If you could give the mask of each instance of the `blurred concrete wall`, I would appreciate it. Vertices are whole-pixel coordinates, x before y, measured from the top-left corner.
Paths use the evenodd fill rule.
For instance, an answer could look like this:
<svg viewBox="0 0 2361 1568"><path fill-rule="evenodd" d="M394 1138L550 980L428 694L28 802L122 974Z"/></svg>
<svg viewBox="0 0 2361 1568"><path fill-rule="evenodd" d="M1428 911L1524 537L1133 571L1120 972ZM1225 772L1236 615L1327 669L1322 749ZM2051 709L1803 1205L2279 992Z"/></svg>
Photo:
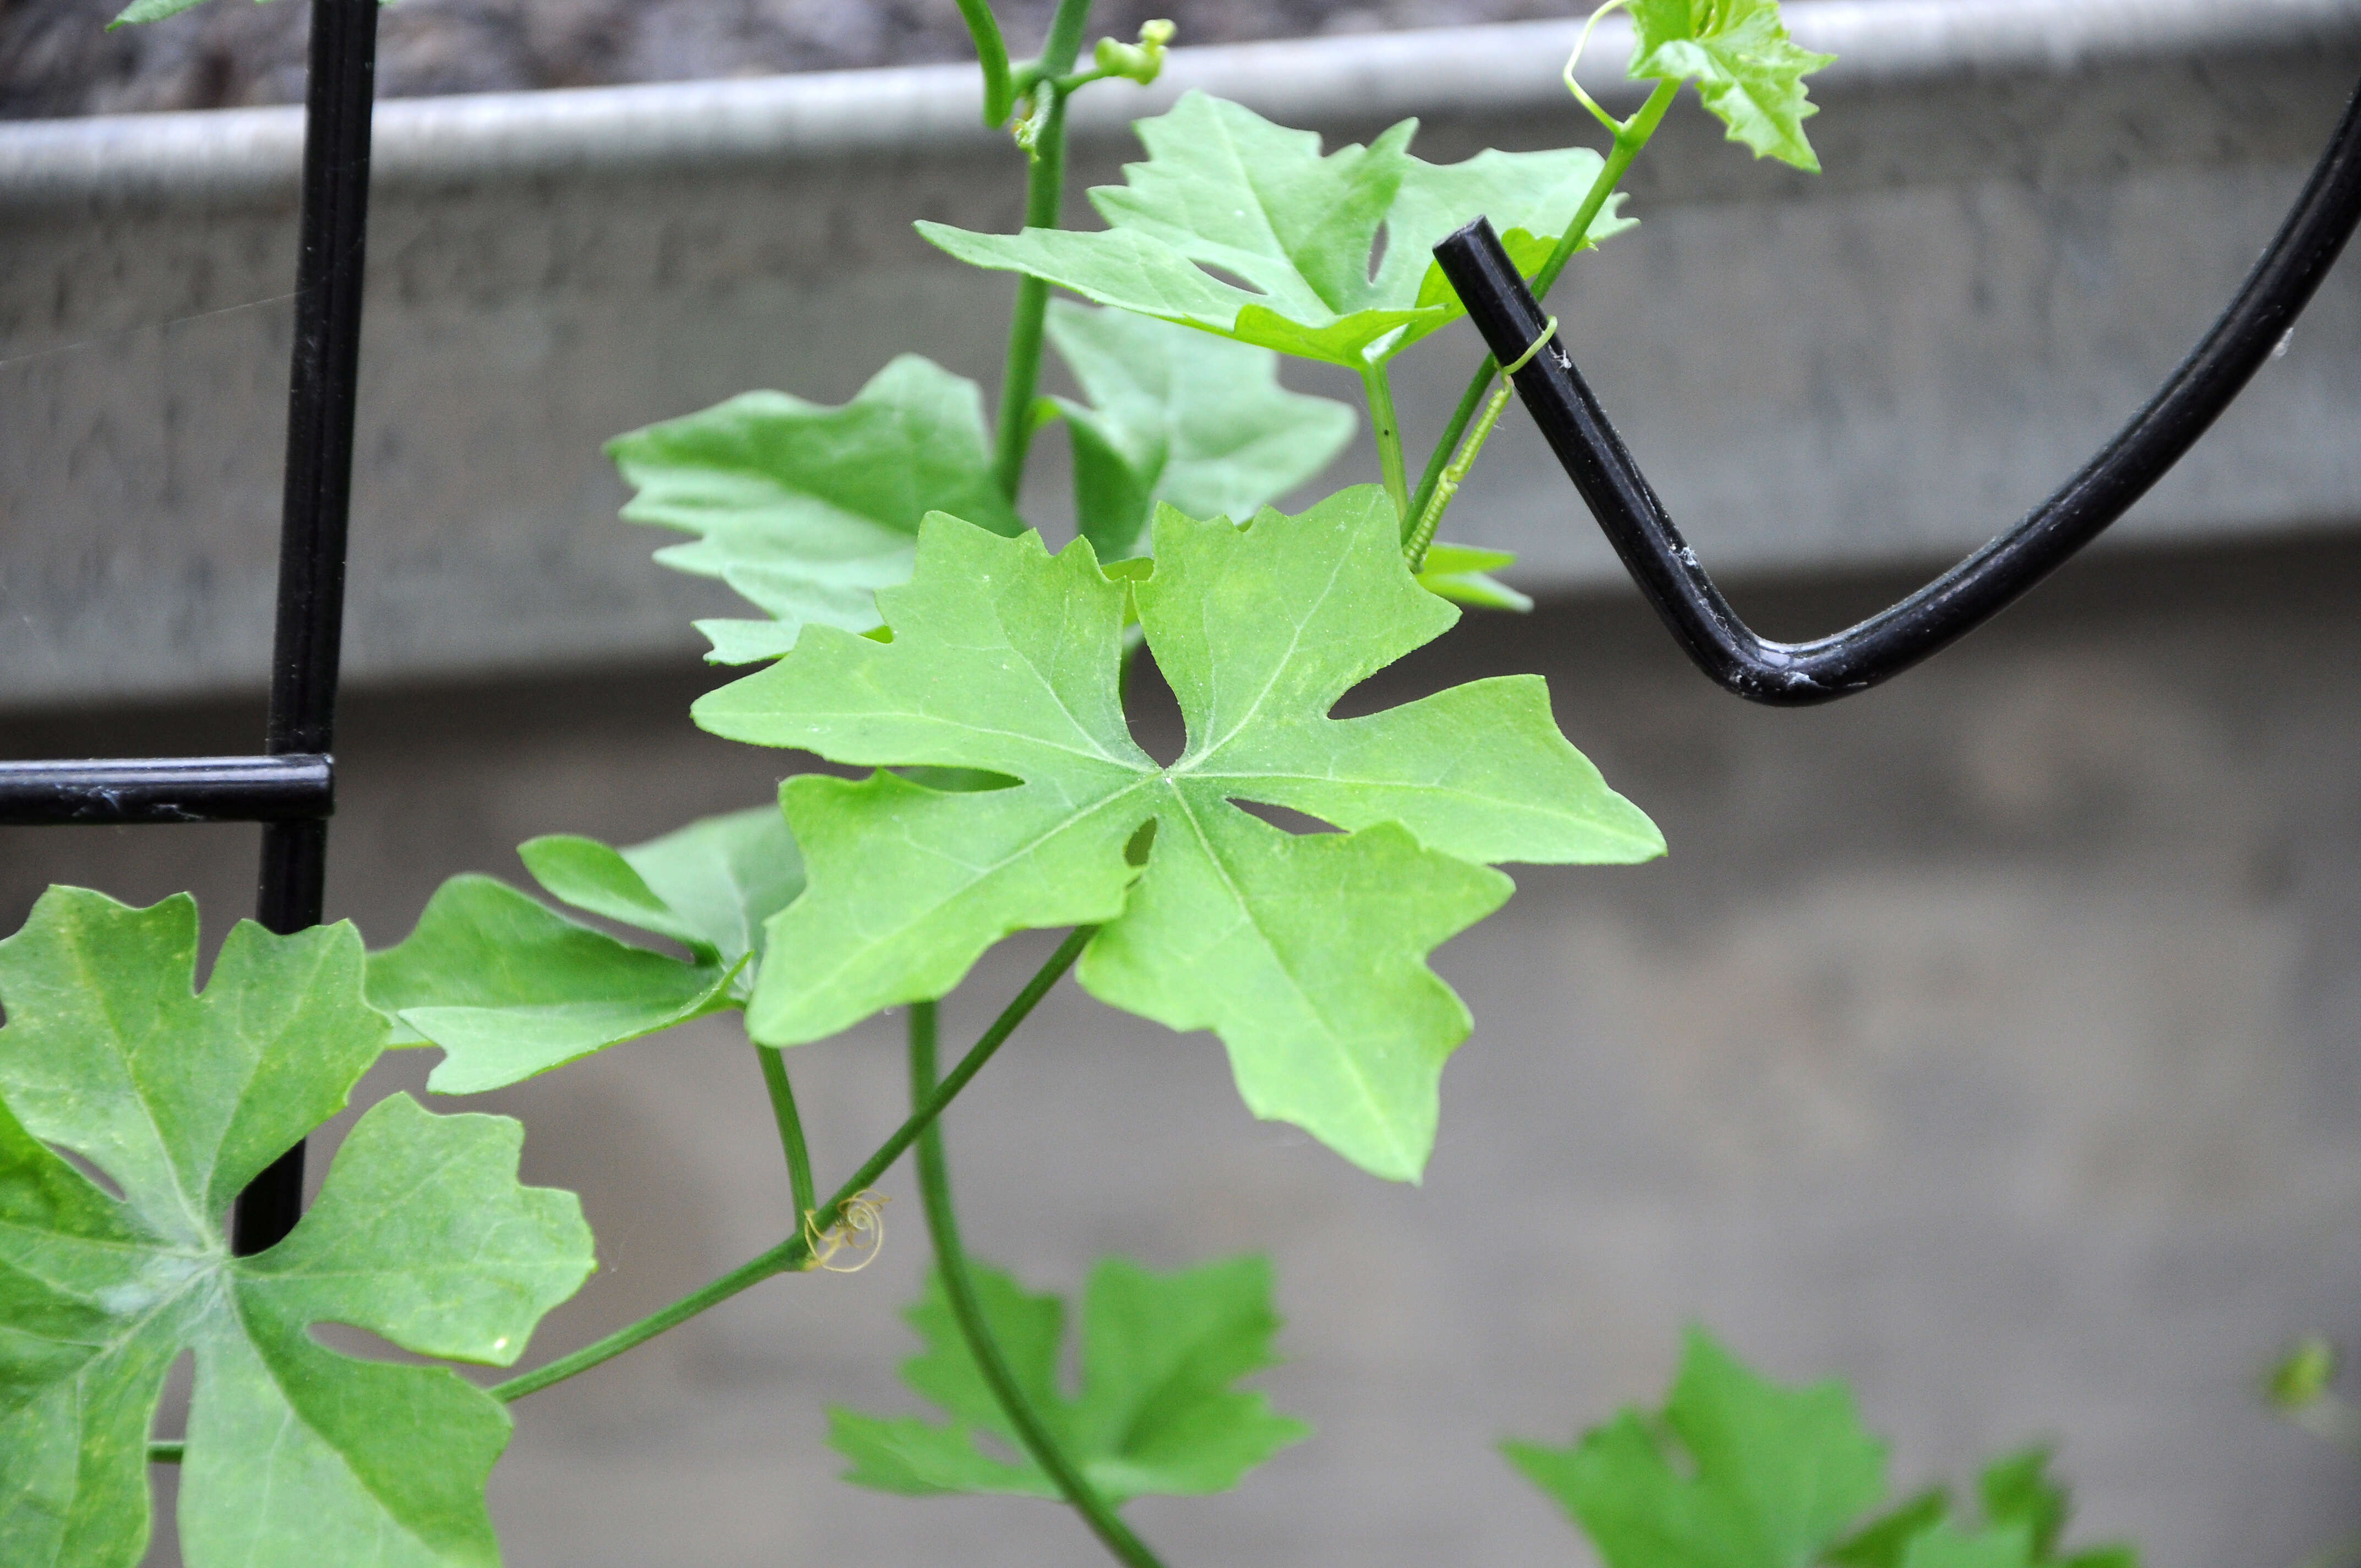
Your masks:
<svg viewBox="0 0 2361 1568"><path fill-rule="evenodd" d="M1557 308L1574 347L1708 561L1762 567L1892 561L1973 548L2078 465L2191 346L2260 250L2361 73L2361 0L1804 0L1795 25L1842 59L1816 89L1822 178L1753 161L1691 107L1673 118L1630 182L1639 228L1572 270ZM689 650L688 619L735 601L719 588L645 569L664 533L614 526L621 491L598 448L611 434L763 385L836 401L904 350L993 384L1012 280L957 266L910 231L917 216L989 230L1016 225L1022 164L977 118L972 71L923 68L761 82L410 101L384 104L370 252L346 662L356 679L549 670ZM299 120L288 110L0 126L0 706L239 688L258 683L269 648ZM1199 85L1343 141L1418 114L1424 157L1559 145L1595 134L1555 78L1577 27L1533 25L1185 51L1152 93L1113 82L1080 98L1074 185L1108 182L1137 148L1126 123ZM2142 537L2319 528L2361 517L2361 455L2345 436L2361 398L2361 269L2344 269L2235 414L2141 509ZM1529 586L1600 582L1616 569L1594 531L1562 527L1569 492L1541 444L1515 426L1477 471L1453 528L1525 553ZM1402 418L1418 441L1440 429L1478 349L1463 329L1396 361ZM1055 531L1067 512L1054 434L1027 512ZM1609 94L1628 49L1610 25L1592 47L1594 90ZM1297 385L1358 400L1347 376L1291 366ZM1366 443L1337 472L1375 476Z"/></svg>
<svg viewBox="0 0 2361 1568"><path fill-rule="evenodd" d="M1532 551L1541 614L1470 620L1368 700L1512 668L1547 674L1565 730L1665 827L1673 855L1646 869L1519 872L1519 897L1439 959L1478 1021L1445 1080L1443 1140L1423 1189L1389 1188L1241 1110L1213 1041L1171 1036L1061 988L952 1117L973 1246L1068 1291L1104 1249L1167 1265L1255 1247L1277 1261L1290 1362L1265 1384L1322 1431L1226 1499L1138 1505L1137 1521L1180 1564L1581 1561L1573 1533L1489 1452L1501 1434L1557 1437L1662 1387L1683 1320L1702 1319L1782 1376L1849 1376L1914 1482L2036 1434L2060 1438L2091 1535L2135 1536L2160 1568L2281 1567L2361 1529L2361 1469L2258 1411L2257 1367L2293 1332L2361 1336L2361 270L2349 259L2249 399L2104 551L1926 670L1832 710L1762 712L1708 688L1622 590L1534 442L1507 433L1454 529ZM756 83L699 121L551 94L539 141L467 137L518 105L431 104L381 182L354 587L356 644L329 902L390 941L445 874L514 869L511 845L555 829L629 840L763 797L788 760L693 730L692 586L650 569L592 451L598 436L765 381L833 399L902 346L982 372L1005 288L937 266L899 226L914 212L992 225L1014 208L1005 155L947 127L924 157L824 140L863 124ZM2007 49L1891 30L1822 95L1823 182L1761 169L1689 121L1634 183L1643 230L1585 266L1563 309L1584 359L1707 555L1752 572L1740 603L1773 633L1811 633L1886 601L2046 490L2165 372L2235 282L2361 70L2356 7L2063 5ZM283 290L288 233L267 115L180 187L126 191L101 173L170 167L180 119L114 124L144 155L72 174L63 128L1 136L0 441L0 756L244 750L257 734L284 343L268 308L142 329ZM528 1402L493 1497L514 1564L1089 1563L1092 1543L1049 1505L877 1498L836 1484L820 1406L911 1409L892 1376L924 1246L913 1190L895 1172L885 1257L862 1276L780 1279L625 1361ZM527 1118L527 1177L584 1192L606 1266L534 1351L580 1344L776 1241L791 1222L752 1060L720 1023L628 1048L481 1103ZM0 929L55 880L139 900L195 889L218 929L250 902L252 829L0 831ZM1483 70L1521 50L1546 88L1542 33L1510 29L1457 56L1434 39L1322 79L1302 119L1341 131L1430 104L1429 157L1564 136L1538 88L1477 113ZM891 1018L795 1057L823 1170L847 1166L899 1118L900 1056ZM902 94L898 136L970 114L921 73L813 91ZM947 1011L954 1043L979 1026L1036 957L1016 942ZM2256 24L2099 49L2091 18L2150 12ZM1301 58L1272 45L1206 66L1272 111ZM1404 388L1413 425L1438 423L1460 356L1438 346ZM1884 0L1817 12L1852 27L1942 9ZM1102 120L1082 177L1113 173ZM401 1058L378 1080L415 1088L425 1063Z"/></svg>

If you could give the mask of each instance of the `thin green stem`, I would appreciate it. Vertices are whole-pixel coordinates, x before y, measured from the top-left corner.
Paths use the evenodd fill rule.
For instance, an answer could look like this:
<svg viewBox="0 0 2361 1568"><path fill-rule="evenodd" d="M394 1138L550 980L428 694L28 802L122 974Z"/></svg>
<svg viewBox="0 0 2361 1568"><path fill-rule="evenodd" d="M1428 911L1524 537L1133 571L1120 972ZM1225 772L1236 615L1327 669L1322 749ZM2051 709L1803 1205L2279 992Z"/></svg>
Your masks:
<svg viewBox="0 0 2361 1568"><path fill-rule="evenodd" d="M1063 1452L1017 1382L986 1318L957 1225L941 1125L930 1123L918 1138L917 1158L923 1204L935 1254L938 1276L976 1365L1026 1449L1113 1555L1130 1568L1162 1568L1159 1559L1125 1524ZM935 1087L936 1012L932 1003L915 1005L909 1014L908 1044L911 1096L914 1106L925 1102Z"/></svg>
<svg viewBox="0 0 2361 1568"><path fill-rule="evenodd" d="M1015 96L1010 63L1003 34L987 0L955 0L973 41L983 77L984 94L983 119L985 126L994 128L1007 122L1012 112Z"/></svg>
<svg viewBox="0 0 2361 1568"><path fill-rule="evenodd" d="M800 1225L796 1234L683 1299L565 1357L489 1387L486 1391L504 1402L512 1401L587 1371L772 1277L805 1267L811 1255L810 1231ZM950 1073L819 1210L823 1215L840 1215L849 1202L873 1185L952 1102L1074 961L1098 927L1079 926L1066 938Z"/></svg>
<svg viewBox="0 0 2361 1568"><path fill-rule="evenodd" d="M759 1058L788 1168L795 1213L800 1218L815 1213L817 1195L808 1148L781 1047L755 1044L754 1048Z"/></svg>
<svg viewBox="0 0 2361 1568"><path fill-rule="evenodd" d="M1544 300L1574 254L1583 247L1591 226L1668 112L1681 83L1661 81L1641 109L1616 127L1613 141L1600 171L1542 269L1534 276L1532 288L1537 301ZM1497 358L1488 354L1480 362L1440 441L1436 444L1411 502L1411 517L1424 517L1443 475L1489 391L1499 368Z"/></svg>
<svg viewBox="0 0 2361 1568"><path fill-rule="evenodd" d="M1060 0L1039 58L1021 68L1016 74L1017 92L1043 94L1028 155L1025 227L1055 228L1061 215L1066 145L1066 105L1069 91L1058 79L1072 74L1091 0ZM1014 502L1019 492L1031 440L1037 426L1033 408L1038 385L1049 285L1028 275L1020 279L1009 330L998 414L994 477L1004 495Z"/></svg>
<svg viewBox="0 0 2361 1568"><path fill-rule="evenodd" d="M180 1441L150 1442L148 1449L148 1459L149 1464L180 1464L183 1461L185 1443Z"/></svg>
<svg viewBox="0 0 2361 1568"><path fill-rule="evenodd" d="M1397 511L1398 525L1406 537L1413 519L1400 432L1385 361L1364 354L1360 368L1374 435L1378 445L1384 484Z"/></svg>

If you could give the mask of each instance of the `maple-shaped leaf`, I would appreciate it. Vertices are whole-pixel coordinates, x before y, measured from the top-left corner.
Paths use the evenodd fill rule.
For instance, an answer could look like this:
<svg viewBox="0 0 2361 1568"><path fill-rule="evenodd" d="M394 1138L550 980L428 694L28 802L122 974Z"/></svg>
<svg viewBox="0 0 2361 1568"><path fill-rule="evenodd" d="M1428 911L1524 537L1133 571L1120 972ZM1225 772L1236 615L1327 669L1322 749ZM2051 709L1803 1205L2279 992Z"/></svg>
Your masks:
<svg viewBox="0 0 2361 1568"><path fill-rule="evenodd" d="M803 891L802 859L777 807L764 806L706 819L646 843L619 850L587 838L552 835L520 846L520 858L548 894L581 910L669 938L688 949L686 960L630 944L563 916L506 883L474 873L454 877L434 894L411 937L368 959L369 1001L400 1022L406 1043L433 1043L446 1053L428 1080L437 1093L471 1093L506 1086L600 1049L745 1003L762 951L764 921Z"/></svg>
<svg viewBox="0 0 2361 1568"><path fill-rule="evenodd" d="M920 234L955 257L978 266L1029 273L1098 302L1359 370L1367 357L1381 361L1465 313L1431 255L1433 246L1479 214L1490 217L1521 269L1537 271L1600 171L1601 159L1586 149L1510 154L1489 149L1456 165L1430 165L1405 151L1417 122L1398 123L1366 148L1353 144L1323 157L1317 134L1279 127L1241 105L1191 91L1169 113L1136 124L1150 159L1126 167L1126 184L1088 192L1108 230L1027 229L1015 236L982 235L921 221ZM1591 224L1587 245L1629 226L1610 203ZM1383 258L1371 267L1382 234Z"/></svg>
<svg viewBox="0 0 2361 1568"><path fill-rule="evenodd" d="M800 747L841 763L970 767L1017 781L1014 788L950 795L884 772L861 783L807 774L784 784L781 802L808 865L808 891L775 917L747 1022L755 1039L783 1046L827 1037L883 1007L945 995L991 944L1022 927L1099 924L1077 973L1100 999L1180 1029L1212 1028L1225 1042L1244 1100L1257 1115L1297 1123L1371 1171L1414 1179L1432 1144L1441 1064L1470 1027L1465 1007L1422 960L1434 946L1499 906L1512 888L1490 861L1631 862L1662 853L1662 836L1558 733L1539 676L1483 679L1367 718L1329 718L1342 694L1453 624L1459 612L1417 586L1401 559L1391 504L1377 487L1359 487L1292 518L1265 510L1246 528L1159 511L1152 571L1111 581L1083 539L1051 557L1036 534L1005 540L946 516L927 520L911 583L880 594L891 641L814 626L780 663L699 699L696 720L712 732L759 744ZM1127 594L1188 726L1187 750L1165 766L1133 741L1117 695ZM1291 807L1348 831L1296 836L1257 818L1233 801Z"/></svg>
<svg viewBox="0 0 2361 1568"><path fill-rule="evenodd" d="M1277 382L1277 354L1148 317L1056 301L1049 307L1046 333L1079 381L1088 402L1054 399L1071 431L1077 523L1103 562L1143 554L1153 507L1162 501L1193 516L1245 518L1319 474L1349 442L1356 420L1345 403L1285 390Z"/></svg>
<svg viewBox="0 0 2361 1568"><path fill-rule="evenodd" d="M985 1317L1028 1401L1096 1490L1114 1504L1144 1495L1196 1496L1230 1489L1255 1465L1310 1434L1304 1423L1271 1412L1263 1395L1235 1387L1239 1379L1277 1363L1269 1343L1281 1323L1271 1305L1271 1274L1265 1259L1242 1257L1170 1273L1154 1273L1121 1258L1103 1259L1093 1271L1084 1296L1081 1391L1070 1398L1062 1387L1066 1304L1055 1295L1033 1295L996 1269L972 1270ZM830 1409L830 1443L854 1464L845 1480L898 1494L1007 1493L1056 1498L1057 1486L1027 1456L965 1344L938 1275L930 1273L924 1296L904 1314L928 1348L903 1366L905 1382L950 1418L949 1424ZM979 1439L997 1442L1007 1456L995 1455Z"/></svg>
<svg viewBox="0 0 2361 1568"><path fill-rule="evenodd" d="M1777 0L1631 0L1635 43L1628 75L1636 80L1697 81L1701 102L1728 126L1729 138L1804 170L1818 173L1820 167L1801 124L1818 110L1807 98L1803 77L1831 63L1836 57L1806 50L1793 42L1783 21Z"/></svg>
<svg viewBox="0 0 2361 1568"><path fill-rule="evenodd" d="M1512 1462L1566 1510L1589 1536L1608 1568L1808 1568L1884 1493L1885 1448L1861 1427L1849 1391L1833 1382L1795 1389L1781 1388L1751 1371L1702 1331L1692 1329L1668 1402L1657 1419L1630 1409L1565 1449L1515 1442L1502 1445Z"/></svg>
<svg viewBox="0 0 2361 1568"><path fill-rule="evenodd" d="M685 573L721 579L773 619L697 621L713 645L712 663L744 663L777 657L807 622L865 631L878 625L873 591L906 578L919 521L929 510L947 510L998 532L1014 534L1023 528L994 478L992 449L977 387L916 355L892 360L847 404L828 408L777 391L750 391L709 409L619 436L606 449L636 494L622 510L625 519L697 534L697 540L657 551L657 561Z"/></svg>
<svg viewBox="0 0 2361 1568"><path fill-rule="evenodd" d="M354 1359L319 1344L313 1324L350 1323L420 1354L499 1365L514 1362L543 1313L572 1294L593 1267L591 1240L574 1195L516 1182L522 1128L507 1117L429 1115L403 1094L380 1102L357 1121L337 1152L317 1200L287 1239L258 1256L233 1257L223 1225L237 1192L284 1150L336 1113L385 1044L386 1021L363 1000L363 948L348 923L280 938L242 922L226 939L203 994L194 993L197 910L185 895L137 910L82 889L51 888L0 954L0 1559L15 1568L112 1568L138 1562L150 1531L146 1450L168 1369L192 1350L196 1371L178 1505L181 1553L191 1568L310 1568L322 1563L491 1566L499 1559L483 1486L511 1431L505 1408L445 1368ZM62 1148L104 1174L119 1198L69 1164Z"/></svg>

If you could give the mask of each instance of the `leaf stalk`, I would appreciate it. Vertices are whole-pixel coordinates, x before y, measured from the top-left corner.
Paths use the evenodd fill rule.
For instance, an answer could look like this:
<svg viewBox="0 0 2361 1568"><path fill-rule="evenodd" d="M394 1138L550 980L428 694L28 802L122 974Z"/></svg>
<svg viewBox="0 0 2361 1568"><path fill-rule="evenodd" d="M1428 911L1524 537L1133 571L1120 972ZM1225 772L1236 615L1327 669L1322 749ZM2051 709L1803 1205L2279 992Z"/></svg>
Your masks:
<svg viewBox="0 0 2361 1568"><path fill-rule="evenodd" d="M486 1391L503 1402L511 1402L595 1367L774 1276L804 1268L811 1256L810 1231L799 1225L796 1234L675 1302L570 1354L488 1387ZM951 1071L830 1198L821 1212L833 1216L875 1182L954 1100L1076 959L1099 927L1077 927L989 1026Z"/></svg>
<svg viewBox="0 0 2361 1568"><path fill-rule="evenodd" d="M808 1147L781 1047L758 1044L754 1046L774 1113L788 1169L795 1212L799 1217L808 1218L816 1212L816 1190Z"/></svg>
<svg viewBox="0 0 2361 1568"><path fill-rule="evenodd" d="M940 1123L931 1121L918 1137L917 1158L923 1205L936 1258L937 1272L962 1336L984 1380L1027 1452L1116 1560L1133 1568L1163 1568L1159 1559L1129 1529L1067 1455L1017 1382L986 1318L958 1227ZM933 1003L914 1004L908 1017L908 1055L913 1108L924 1103L935 1089L937 1013Z"/></svg>
<svg viewBox="0 0 2361 1568"><path fill-rule="evenodd" d="M1066 102L1073 88L1061 80L1073 74L1091 0L1060 0L1039 57L1017 70L1012 85L1018 95L1042 94L1028 148L1025 227L1058 227L1061 214L1066 147ZM1049 284L1027 274L1020 279L1010 324L999 407L994 464L994 481L1012 502L1017 498L1037 420L1032 416L1039 378Z"/></svg>
<svg viewBox="0 0 2361 1568"><path fill-rule="evenodd" d="M1374 436L1378 446L1383 480L1405 537L1413 518L1399 418L1396 411L1385 359L1373 353L1363 353L1360 369Z"/></svg>

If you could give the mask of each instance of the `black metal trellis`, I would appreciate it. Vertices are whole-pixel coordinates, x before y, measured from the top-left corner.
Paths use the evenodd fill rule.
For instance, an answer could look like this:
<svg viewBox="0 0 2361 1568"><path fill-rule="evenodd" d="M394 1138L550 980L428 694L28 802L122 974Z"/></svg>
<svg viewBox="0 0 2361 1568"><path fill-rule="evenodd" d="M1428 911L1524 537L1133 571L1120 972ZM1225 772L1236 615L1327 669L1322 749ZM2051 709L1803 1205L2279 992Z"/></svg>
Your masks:
<svg viewBox="0 0 2361 1568"><path fill-rule="evenodd" d="M1996 615L2122 516L2195 444L2284 338L2361 221L2361 91L2357 93L2278 234L2225 312L2158 392L2089 463L2026 518L1925 587L1852 628L1812 641L1784 644L1748 629L1697 561L1556 336L1511 378L1521 398L1633 578L1682 647L1707 674L1736 695L1776 707L1817 705L1866 689L1929 656ZM1486 220L1479 219L1437 246L1433 253L1499 362L1513 365L1550 326Z"/></svg>
<svg viewBox="0 0 2361 1568"><path fill-rule="evenodd" d="M318 924L323 910L327 818L334 809L334 718L338 679L365 245L379 0L312 0L296 299L270 696L263 756L0 762L0 825L262 823L257 919L282 935ZM291 1231L301 1212L304 1146L300 1142L261 1173L237 1201L232 1245L242 1255L265 1250Z"/></svg>

